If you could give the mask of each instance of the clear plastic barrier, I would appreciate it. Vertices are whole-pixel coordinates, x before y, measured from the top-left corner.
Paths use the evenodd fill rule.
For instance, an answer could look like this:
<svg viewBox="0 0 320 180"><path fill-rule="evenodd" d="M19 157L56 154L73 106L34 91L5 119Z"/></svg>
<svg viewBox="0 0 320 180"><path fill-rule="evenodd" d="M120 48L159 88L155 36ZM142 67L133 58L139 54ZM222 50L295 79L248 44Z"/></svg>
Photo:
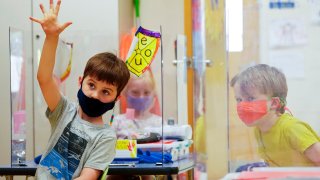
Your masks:
<svg viewBox="0 0 320 180"><path fill-rule="evenodd" d="M161 43L160 39L150 39L154 42L158 41L160 45L158 49L153 47L151 43L145 37L141 38L142 34L136 36L131 32L123 35L120 42L120 54L123 56L122 59L127 60L127 64L132 73L129 81L122 93L120 100L120 112L115 117L112 126L116 131L118 139L117 154L115 159L116 163L121 163L121 158L136 158L138 162L147 163L162 163L163 158L162 154L163 150L163 145L161 140L163 129L162 106L163 102L162 97L163 92L162 75L161 48ZM132 43L133 41L145 47L140 49L139 47L133 50L128 45ZM148 59L153 51L157 51L154 58L149 66L145 63L150 61ZM135 152L130 152L132 147ZM140 68L143 69L141 74ZM133 58L130 59L131 54Z"/></svg>
<svg viewBox="0 0 320 180"><path fill-rule="evenodd" d="M12 123L11 144L11 164L18 164L26 162L26 112L25 101L26 77L25 58L24 39L24 35L23 31L10 27L9 31L10 41L10 65L11 79L10 83L11 93L11 119Z"/></svg>
<svg viewBox="0 0 320 180"><path fill-rule="evenodd" d="M229 97L229 159L231 172L250 170L255 167L307 167L316 166L317 161L309 152L316 151L319 144L319 99L318 95L319 89L319 43L320 37L318 32L319 28L319 14L315 15L314 9L319 9L320 3L315 1L303 1L299 3L282 1L276 4L270 1L243 1L243 33L237 42L243 43L243 49L236 52L228 48L229 74L230 80L228 84L230 88ZM227 44L235 43L233 34L228 34Z"/></svg>

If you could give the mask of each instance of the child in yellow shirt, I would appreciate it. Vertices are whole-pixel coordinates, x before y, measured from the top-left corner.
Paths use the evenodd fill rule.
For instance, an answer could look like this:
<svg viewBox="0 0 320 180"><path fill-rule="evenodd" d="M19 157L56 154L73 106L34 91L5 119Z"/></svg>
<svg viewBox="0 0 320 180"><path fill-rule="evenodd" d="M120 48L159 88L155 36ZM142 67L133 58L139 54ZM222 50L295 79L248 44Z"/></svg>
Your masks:
<svg viewBox="0 0 320 180"><path fill-rule="evenodd" d="M240 119L249 127L255 127L255 134L258 144L258 151L261 157L271 166L316 166L320 165L320 138L309 125L301 121L289 114L285 113L286 99L288 90L285 75L277 69L264 64L259 64L248 68L234 77L231 81L231 86L234 88L235 96L237 103L237 112Z"/></svg>

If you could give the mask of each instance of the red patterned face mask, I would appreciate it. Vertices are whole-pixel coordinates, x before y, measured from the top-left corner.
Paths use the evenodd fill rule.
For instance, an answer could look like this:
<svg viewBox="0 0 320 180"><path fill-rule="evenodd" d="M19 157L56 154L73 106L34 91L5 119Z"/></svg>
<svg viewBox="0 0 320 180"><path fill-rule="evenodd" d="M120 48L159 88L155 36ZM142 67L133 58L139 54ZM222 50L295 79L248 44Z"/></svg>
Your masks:
<svg viewBox="0 0 320 180"><path fill-rule="evenodd" d="M247 125L249 125L253 123L261 118L268 113L267 104L267 100L257 100L259 101L242 102L238 103L237 108L238 115L241 120Z"/></svg>

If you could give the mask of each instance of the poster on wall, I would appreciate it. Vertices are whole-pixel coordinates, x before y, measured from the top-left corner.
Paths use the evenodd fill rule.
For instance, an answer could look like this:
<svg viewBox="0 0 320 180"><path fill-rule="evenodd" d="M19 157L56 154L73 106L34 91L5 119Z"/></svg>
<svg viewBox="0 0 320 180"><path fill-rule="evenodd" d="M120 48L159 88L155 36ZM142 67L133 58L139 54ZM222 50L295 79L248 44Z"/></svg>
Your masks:
<svg viewBox="0 0 320 180"><path fill-rule="evenodd" d="M269 47L272 48L283 48L296 46L301 45L306 45L307 43L307 37L306 26L301 19L296 18L298 19L279 19L273 20L270 22L269 35Z"/></svg>
<svg viewBox="0 0 320 180"><path fill-rule="evenodd" d="M310 10L309 10L311 22L314 24L320 25L320 1L318 0L310 0L308 1L309 7Z"/></svg>
<svg viewBox="0 0 320 180"><path fill-rule="evenodd" d="M282 9L295 8L295 4L294 0L270 0L269 4L269 8L272 9Z"/></svg>

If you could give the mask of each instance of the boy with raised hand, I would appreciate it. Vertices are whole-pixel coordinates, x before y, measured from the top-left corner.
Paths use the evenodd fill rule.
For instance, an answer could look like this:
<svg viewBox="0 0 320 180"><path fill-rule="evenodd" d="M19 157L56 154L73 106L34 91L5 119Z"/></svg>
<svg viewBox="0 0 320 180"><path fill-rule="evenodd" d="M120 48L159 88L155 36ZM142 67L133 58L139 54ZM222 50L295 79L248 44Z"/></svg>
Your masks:
<svg viewBox="0 0 320 180"><path fill-rule="evenodd" d="M62 24L57 23L61 0L58 0L56 6L53 5L53 0L50 0L50 8L47 12L41 3L40 8L44 16L43 20L30 17L31 20L40 24L46 36L43 46L37 77L41 90L48 107L46 114L51 125L51 135L46 150L43 154L36 173L37 179L97 179L108 166L113 159L115 155L116 134L109 125L104 124L102 116L105 112L113 109L116 101L129 79L130 75L125 63L112 53L103 53L97 54L90 58L85 68L83 77L79 78L80 89L77 94L79 104L73 103L61 95L53 77L53 71L55 63L56 52L60 33L73 23L69 22Z"/></svg>

